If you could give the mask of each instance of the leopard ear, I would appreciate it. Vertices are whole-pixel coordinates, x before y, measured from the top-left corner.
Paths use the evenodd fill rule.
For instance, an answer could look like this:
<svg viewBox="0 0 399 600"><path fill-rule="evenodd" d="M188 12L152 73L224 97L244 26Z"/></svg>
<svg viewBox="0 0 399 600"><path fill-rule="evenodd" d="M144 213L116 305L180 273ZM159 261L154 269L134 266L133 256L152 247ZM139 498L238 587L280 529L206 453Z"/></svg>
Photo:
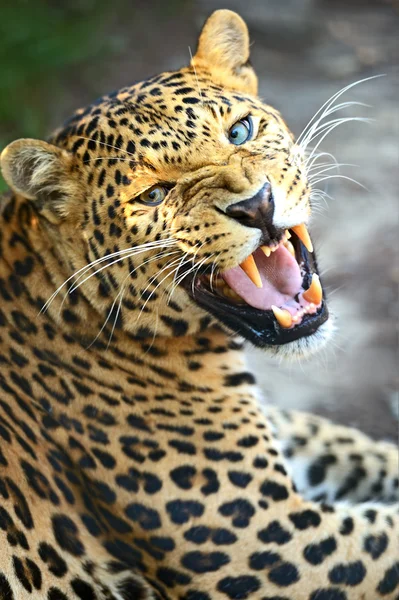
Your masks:
<svg viewBox="0 0 399 600"><path fill-rule="evenodd" d="M197 51L192 61L195 67L209 69L215 80L225 86L254 95L256 95L258 86L257 77L249 62L250 48L248 29L242 18L234 12L229 10L217 10L207 20L200 35Z"/></svg>
<svg viewBox="0 0 399 600"><path fill-rule="evenodd" d="M68 214L69 199L76 197L77 187L76 178L71 175L73 156L68 152L44 141L29 139L21 139L13 142L4 149L0 156L1 169L5 180L14 191L35 203L39 211L43 212L51 220L55 222Z"/></svg>

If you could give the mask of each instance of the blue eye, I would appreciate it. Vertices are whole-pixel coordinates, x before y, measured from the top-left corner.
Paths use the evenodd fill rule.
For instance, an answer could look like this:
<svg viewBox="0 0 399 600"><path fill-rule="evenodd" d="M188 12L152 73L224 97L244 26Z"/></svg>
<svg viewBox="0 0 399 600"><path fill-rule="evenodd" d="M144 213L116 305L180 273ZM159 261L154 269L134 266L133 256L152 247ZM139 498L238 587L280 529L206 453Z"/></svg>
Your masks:
<svg viewBox="0 0 399 600"><path fill-rule="evenodd" d="M235 123L230 129L228 134L228 138L231 143L235 145L241 145L251 139L253 131L253 125L252 120L250 116L248 116Z"/></svg>

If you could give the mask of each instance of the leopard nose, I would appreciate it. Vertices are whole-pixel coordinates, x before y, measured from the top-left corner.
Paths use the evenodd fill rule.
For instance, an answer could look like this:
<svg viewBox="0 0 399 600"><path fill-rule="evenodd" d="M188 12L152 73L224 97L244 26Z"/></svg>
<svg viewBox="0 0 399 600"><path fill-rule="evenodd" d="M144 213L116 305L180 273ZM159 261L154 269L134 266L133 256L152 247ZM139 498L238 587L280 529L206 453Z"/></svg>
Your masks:
<svg viewBox="0 0 399 600"><path fill-rule="evenodd" d="M240 223L244 226L258 228L262 230L267 229L273 226L274 201L270 183L265 183L261 189L252 197L242 201L232 204L225 209L226 214Z"/></svg>

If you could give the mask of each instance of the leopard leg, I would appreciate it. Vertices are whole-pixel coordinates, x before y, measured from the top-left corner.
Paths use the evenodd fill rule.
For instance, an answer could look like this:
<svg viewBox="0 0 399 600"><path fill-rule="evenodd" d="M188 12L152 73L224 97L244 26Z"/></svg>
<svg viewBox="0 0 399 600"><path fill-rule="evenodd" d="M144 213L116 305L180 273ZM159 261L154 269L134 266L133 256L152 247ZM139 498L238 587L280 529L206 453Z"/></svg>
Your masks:
<svg viewBox="0 0 399 600"><path fill-rule="evenodd" d="M344 501L355 503L372 501L386 503L399 501L399 483L398 474L399 470L398 449L394 444L382 441L376 442L356 429L336 424L327 419L310 414L296 411L287 411L267 406L264 411L275 428L275 434L286 459L288 469L299 492L305 499L331 502Z"/></svg>

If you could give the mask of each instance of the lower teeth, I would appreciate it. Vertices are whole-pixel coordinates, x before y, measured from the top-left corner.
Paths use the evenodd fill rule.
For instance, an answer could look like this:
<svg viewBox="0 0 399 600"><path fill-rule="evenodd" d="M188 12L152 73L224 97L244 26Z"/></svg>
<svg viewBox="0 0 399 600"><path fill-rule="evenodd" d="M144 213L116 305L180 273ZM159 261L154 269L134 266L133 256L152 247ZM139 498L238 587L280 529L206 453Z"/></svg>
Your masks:
<svg viewBox="0 0 399 600"><path fill-rule="evenodd" d="M292 256L295 256L295 250L293 244L289 241L288 240L284 242L284 244L285 248L289 251Z"/></svg>
<svg viewBox="0 0 399 600"><path fill-rule="evenodd" d="M229 298L230 299L241 302L243 302L242 298L233 290L230 288L228 288L227 286L221 290L223 295Z"/></svg>
<svg viewBox="0 0 399 600"><path fill-rule="evenodd" d="M212 290L217 292L221 295L235 301L242 302L243 302L242 298L231 288L222 280L221 279L217 279L216 281L211 287Z"/></svg>

